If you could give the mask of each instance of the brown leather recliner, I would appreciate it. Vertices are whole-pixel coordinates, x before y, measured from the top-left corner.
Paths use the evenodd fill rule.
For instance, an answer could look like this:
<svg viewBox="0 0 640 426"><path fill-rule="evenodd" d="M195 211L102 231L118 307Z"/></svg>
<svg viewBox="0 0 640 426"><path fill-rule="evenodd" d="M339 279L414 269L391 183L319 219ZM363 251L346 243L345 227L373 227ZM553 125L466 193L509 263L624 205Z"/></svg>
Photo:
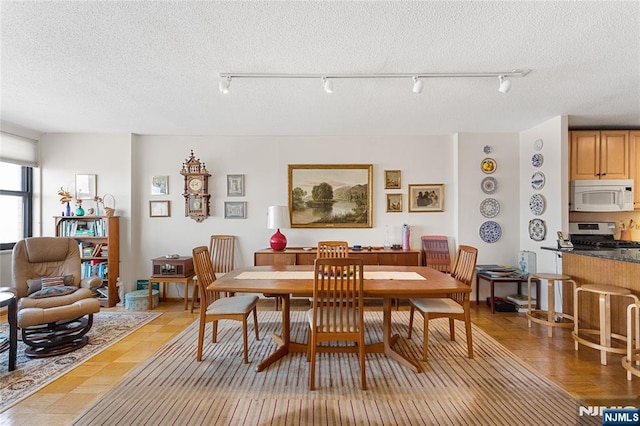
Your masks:
<svg viewBox="0 0 640 426"><path fill-rule="evenodd" d="M12 264L12 288L18 299L18 326L21 330L23 342L31 347L26 351L27 356L37 357L50 356L70 352L87 344L89 338L85 335L90 329L93 322L93 314L100 311L100 303L91 290L102 285L102 280L97 277L81 278L81 260L77 242L72 238L48 237L34 237L18 241L13 249ZM64 282L62 287L42 287L42 277L46 279L52 277L62 277Z"/></svg>

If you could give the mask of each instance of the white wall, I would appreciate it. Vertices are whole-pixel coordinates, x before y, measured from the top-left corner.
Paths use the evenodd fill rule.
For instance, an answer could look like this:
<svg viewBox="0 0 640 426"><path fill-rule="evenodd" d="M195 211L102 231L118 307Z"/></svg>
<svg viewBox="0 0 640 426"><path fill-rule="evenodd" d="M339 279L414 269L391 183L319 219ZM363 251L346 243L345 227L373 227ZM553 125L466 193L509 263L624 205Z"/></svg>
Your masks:
<svg viewBox="0 0 640 426"><path fill-rule="evenodd" d="M151 272L151 259L171 253L190 255L193 246L208 244L210 234L226 233L238 236L236 262L238 266L253 265L253 252L266 247L273 231L266 229L266 210L270 204L287 204L287 164L373 164L373 228L357 229L283 229L290 246L314 246L320 239L344 239L352 244L383 245L386 225L391 229L393 239L399 240L401 226L405 223L411 227L411 246L420 249L420 235L435 234L451 236L452 251L457 244L469 244L479 248L479 263L516 264L519 249L531 249L526 230L530 181L530 144L540 136L545 140L545 168L549 198L561 197L564 183L553 177L566 175L566 118L557 118L520 134L472 134L408 136L391 137L387 136L249 136L243 137L74 134L50 134L42 137L42 235L54 235L53 217L62 211L56 192L62 186L73 190L75 173L96 173L99 194L112 193L116 200L116 214L121 217L121 275L128 291L134 288L136 279L148 279ZM192 149L212 174L210 181L212 215L200 224L184 216L183 178L178 172ZM492 175L498 180L499 188L492 196L501 202L501 212L494 220L502 226L503 236L498 242L489 245L480 239L478 228L486 219L479 212L480 201L489 196L482 192L480 184L485 175L479 165L487 155L496 160L498 168ZM409 213L407 207L408 184L445 183L445 212ZM226 174L245 174L245 197L226 197ZM247 219L223 219L223 201L247 201ZM149 200L166 200L171 201L171 216L167 218L149 218ZM165 196L150 196L151 177L155 175L169 175L169 194ZM402 170L402 190L384 190L384 170ZM386 213L385 193L403 193L404 213ZM556 205L544 215L561 217L561 205ZM171 296L182 295L182 285L170 287ZM482 151L486 144L493 149L488 155ZM481 292L482 299L489 293L484 287ZM539 263L539 269L554 266ZM549 220L555 231L557 220ZM515 292L507 287L505 294Z"/></svg>
<svg viewBox="0 0 640 426"><path fill-rule="evenodd" d="M458 244L467 244L478 248L478 264L495 264L516 265L519 241L518 222L520 213L518 199L519 163L518 134L482 134L460 133L454 137L457 154L458 211L456 219L456 239ZM494 243L483 242L478 230L485 221L496 221L502 229L502 237ZM495 218L485 218L480 212L479 208L482 201L487 198L495 198L500 204L500 212ZM498 189L492 194L486 194L482 191L481 182L487 176L495 177ZM486 175L481 168L482 159L489 157L495 160L497 164L495 172ZM516 293L514 285L496 286L496 296L503 296ZM480 289L480 300L484 302L489 295L489 286L485 284ZM484 150L485 146L490 147L491 152L487 154ZM475 299L475 287L472 297Z"/></svg>
<svg viewBox="0 0 640 426"><path fill-rule="evenodd" d="M131 251L131 229L130 225L132 216L131 202L132 192L132 170L136 170L131 157L131 144L132 136L128 134L48 134L43 136L40 143L41 154L42 222L33 226L42 230L41 234L45 236L55 236L54 216L60 215L65 207L60 204L57 192L62 186L73 194L75 190L75 174L97 174L96 190L99 196L110 194L115 198L116 215L120 217L120 236L121 276L125 277L132 276L134 263L129 260L133 258ZM91 203L83 202L84 209L92 207Z"/></svg>
<svg viewBox="0 0 640 426"><path fill-rule="evenodd" d="M520 183L519 188L520 216L519 223L520 249L536 252L537 272L562 273L561 259L553 252L541 249L541 247L556 247L556 232L562 230L568 233L568 179L569 175L568 152L568 121L566 116L560 116L520 133ZM546 237L542 242L533 241L529 236L528 227L529 221L535 217L529 209L529 199L535 193L541 193L546 201L546 210L539 217L545 221L547 230ZM537 152L534 148L534 142L538 139L543 139L543 147L540 152L544 159L542 166L538 168L534 167L531 162L533 154ZM545 174L546 182L544 187L538 191L533 189L531 185L531 177L537 171L541 171ZM541 296L541 306L546 309L548 297L544 290ZM556 293L556 309L560 311L561 307L560 293Z"/></svg>

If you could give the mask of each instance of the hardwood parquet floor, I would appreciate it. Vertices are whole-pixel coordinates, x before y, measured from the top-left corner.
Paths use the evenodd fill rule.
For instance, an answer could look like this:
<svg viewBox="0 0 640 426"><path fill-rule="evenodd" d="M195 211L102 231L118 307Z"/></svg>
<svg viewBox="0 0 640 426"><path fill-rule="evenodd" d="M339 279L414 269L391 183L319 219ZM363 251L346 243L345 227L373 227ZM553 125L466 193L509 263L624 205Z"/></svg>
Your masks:
<svg viewBox="0 0 640 426"><path fill-rule="evenodd" d="M608 366L600 365L599 351L581 346L576 352L568 329L556 329L552 338L547 337L546 327L535 324L529 329L524 314L512 313L501 313L491 314L486 306L472 304L472 318L473 322L536 370L588 405L607 406L629 406L640 407L640 377L627 382L626 372L620 364L621 355L609 355ZM87 406L97 400L128 373L197 318L197 314L184 311L182 301L161 304L158 310L164 314L153 321L26 399L0 414L0 425L44 424L51 426L69 424ZM273 300L261 301L259 308L265 310L274 309ZM295 301L293 309L308 309L303 301ZM408 309L403 303L399 309ZM6 321L5 315L0 321Z"/></svg>

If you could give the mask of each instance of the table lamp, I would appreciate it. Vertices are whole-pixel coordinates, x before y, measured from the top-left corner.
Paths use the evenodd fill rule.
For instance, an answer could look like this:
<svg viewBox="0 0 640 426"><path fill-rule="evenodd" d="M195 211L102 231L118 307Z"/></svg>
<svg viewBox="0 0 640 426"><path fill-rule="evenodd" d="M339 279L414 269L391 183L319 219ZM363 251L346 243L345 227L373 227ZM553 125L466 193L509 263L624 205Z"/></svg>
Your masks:
<svg viewBox="0 0 640 426"><path fill-rule="evenodd" d="M275 251L281 251L285 249L287 244L286 237L280 232L280 228L286 228L290 226L289 215L288 210L286 206L269 206L267 214L267 229L277 229L276 233L274 233L270 239L270 247Z"/></svg>

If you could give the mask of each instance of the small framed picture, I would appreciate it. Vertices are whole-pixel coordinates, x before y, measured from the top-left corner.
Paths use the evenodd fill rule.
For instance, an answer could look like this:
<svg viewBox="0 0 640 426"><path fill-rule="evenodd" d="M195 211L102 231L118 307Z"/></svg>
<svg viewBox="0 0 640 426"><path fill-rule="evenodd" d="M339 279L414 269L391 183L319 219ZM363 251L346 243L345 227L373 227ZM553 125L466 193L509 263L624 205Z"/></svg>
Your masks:
<svg viewBox="0 0 640 426"><path fill-rule="evenodd" d="M91 199L92 201L97 194L96 183L96 174L77 174L75 177L75 196L76 200Z"/></svg>
<svg viewBox="0 0 640 426"><path fill-rule="evenodd" d="M151 191L151 195L168 195L169 193L168 188L168 184L169 176L153 176L152 179Z"/></svg>
<svg viewBox="0 0 640 426"><path fill-rule="evenodd" d="M170 200L163 200L161 201L149 201L149 213L150 217L170 217Z"/></svg>
<svg viewBox="0 0 640 426"><path fill-rule="evenodd" d="M409 212L440 212L444 211L444 184L409 184L408 202Z"/></svg>
<svg viewBox="0 0 640 426"><path fill-rule="evenodd" d="M385 170L384 175L385 173L385 189L401 189L401 170Z"/></svg>
<svg viewBox="0 0 640 426"><path fill-rule="evenodd" d="M235 218L242 219L246 219L246 202L224 202L224 218L234 219Z"/></svg>
<svg viewBox="0 0 640 426"><path fill-rule="evenodd" d="M386 194L386 212L403 212L402 199L402 194Z"/></svg>
<svg viewBox="0 0 640 426"><path fill-rule="evenodd" d="M244 174L233 174L231 175L227 175L227 196L244 196Z"/></svg>

